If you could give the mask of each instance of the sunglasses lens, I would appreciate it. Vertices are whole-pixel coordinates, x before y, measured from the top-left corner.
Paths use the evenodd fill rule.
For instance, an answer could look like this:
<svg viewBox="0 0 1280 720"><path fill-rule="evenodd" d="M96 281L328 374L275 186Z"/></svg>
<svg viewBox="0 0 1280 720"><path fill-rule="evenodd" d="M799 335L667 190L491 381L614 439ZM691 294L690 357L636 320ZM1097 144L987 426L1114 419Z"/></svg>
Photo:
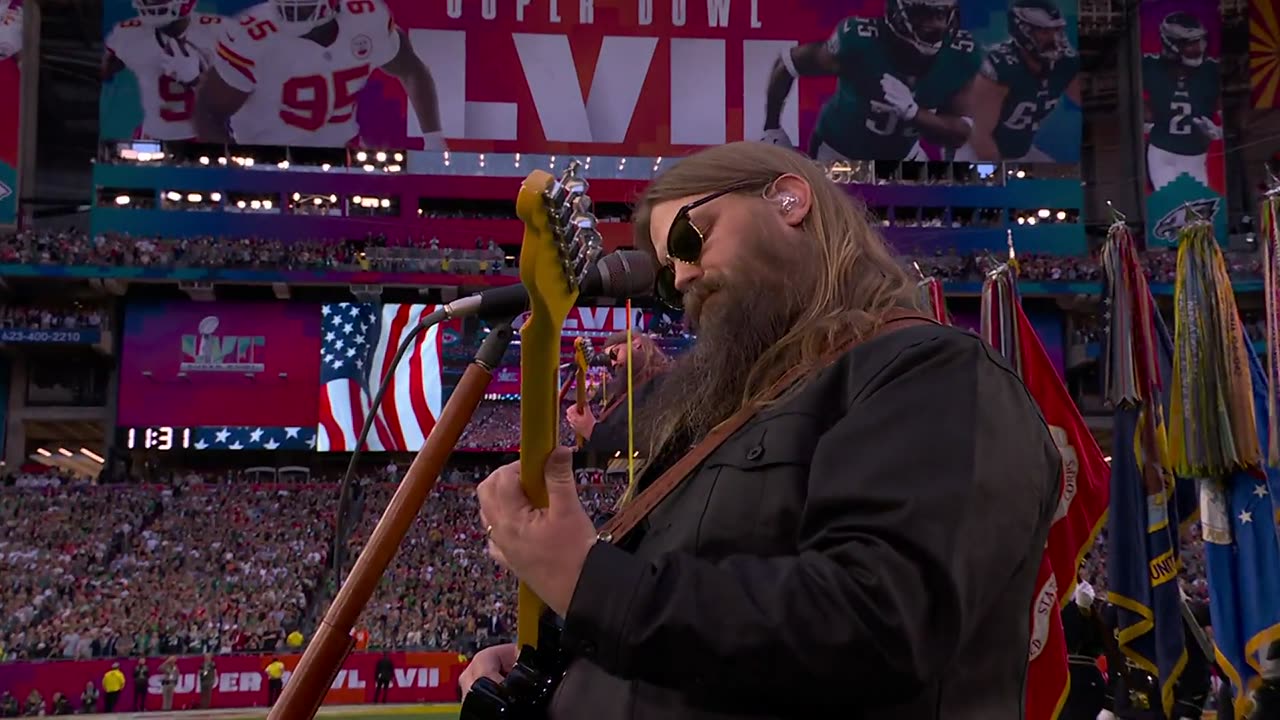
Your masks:
<svg viewBox="0 0 1280 720"><path fill-rule="evenodd" d="M660 301L672 309L679 310L683 309L683 296L676 288L674 268L668 265L660 268L657 275L655 293Z"/></svg>
<svg viewBox="0 0 1280 720"><path fill-rule="evenodd" d="M668 236L668 254L671 258L690 263L697 262L701 256L703 241L701 233L690 221L687 215L682 214L674 222Z"/></svg>

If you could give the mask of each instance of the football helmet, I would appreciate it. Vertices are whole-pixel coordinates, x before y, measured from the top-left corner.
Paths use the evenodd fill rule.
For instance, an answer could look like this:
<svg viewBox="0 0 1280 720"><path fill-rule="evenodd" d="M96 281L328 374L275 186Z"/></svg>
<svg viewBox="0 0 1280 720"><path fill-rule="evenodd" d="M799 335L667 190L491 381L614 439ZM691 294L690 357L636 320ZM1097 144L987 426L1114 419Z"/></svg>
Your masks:
<svg viewBox="0 0 1280 720"><path fill-rule="evenodd" d="M269 0L276 14L275 19L285 33L300 36L305 34L334 18L337 14L339 0Z"/></svg>
<svg viewBox="0 0 1280 720"><path fill-rule="evenodd" d="M1015 0L1007 15L1008 32L1016 45L1039 60L1052 64L1062 57L1069 48L1065 33L1066 21L1062 13L1052 0Z"/></svg>
<svg viewBox="0 0 1280 720"><path fill-rule="evenodd" d="M1159 27L1162 45L1162 54L1165 59L1190 67L1196 67L1202 64L1207 47L1207 31L1201 22L1189 12L1177 11L1166 16Z"/></svg>
<svg viewBox="0 0 1280 720"><path fill-rule="evenodd" d="M895 35L925 56L934 56L940 51L947 39L959 27L958 0L886 0L886 22Z"/></svg>
<svg viewBox="0 0 1280 720"><path fill-rule="evenodd" d="M197 0L133 0L132 4L137 14L137 18L146 25L161 26L188 16L193 12Z"/></svg>

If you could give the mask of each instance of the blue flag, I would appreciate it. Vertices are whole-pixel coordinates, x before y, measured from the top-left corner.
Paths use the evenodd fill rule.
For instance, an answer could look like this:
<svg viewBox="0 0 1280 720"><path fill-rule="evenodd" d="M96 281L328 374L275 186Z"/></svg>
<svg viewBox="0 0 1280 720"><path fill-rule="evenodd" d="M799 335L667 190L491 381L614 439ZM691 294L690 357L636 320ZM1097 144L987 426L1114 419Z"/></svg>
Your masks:
<svg viewBox="0 0 1280 720"><path fill-rule="evenodd" d="M1115 606L1117 641L1127 660L1159 680L1160 698L1148 698L1151 707L1161 707L1167 717L1172 710L1175 686L1188 661L1179 584L1181 522L1188 522L1194 513L1194 483L1177 483L1160 468L1159 458L1140 459L1140 433L1145 432L1143 423L1156 422L1151 437L1161 443L1167 432L1162 419L1168 403L1167 391L1160 400L1160 413L1146 413L1130 403L1117 408L1113 420L1113 449L1108 534L1108 600ZM1172 342L1158 314L1152 313L1156 327L1157 357L1162 378L1171 378Z"/></svg>
<svg viewBox="0 0 1280 720"><path fill-rule="evenodd" d="M1211 618L1218 662L1232 682L1238 716L1246 704L1241 701L1259 682L1259 653L1280 637L1280 538L1277 533L1280 485L1280 470L1267 466L1264 472L1239 472L1223 481L1201 481L1201 522L1204 535ZM1267 388L1264 373L1251 344L1246 339L1257 427L1265 458L1268 433Z"/></svg>

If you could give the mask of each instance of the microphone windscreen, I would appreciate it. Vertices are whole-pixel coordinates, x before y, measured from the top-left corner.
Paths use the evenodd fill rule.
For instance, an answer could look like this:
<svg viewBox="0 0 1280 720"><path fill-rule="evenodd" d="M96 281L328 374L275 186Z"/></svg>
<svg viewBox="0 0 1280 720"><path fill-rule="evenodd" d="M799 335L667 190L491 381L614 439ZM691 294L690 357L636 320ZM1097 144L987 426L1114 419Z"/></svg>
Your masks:
<svg viewBox="0 0 1280 720"><path fill-rule="evenodd" d="M657 274L656 262L649 253L638 250L620 250L602 257L597 264L601 275L601 295L617 298L630 298L647 297L653 293Z"/></svg>

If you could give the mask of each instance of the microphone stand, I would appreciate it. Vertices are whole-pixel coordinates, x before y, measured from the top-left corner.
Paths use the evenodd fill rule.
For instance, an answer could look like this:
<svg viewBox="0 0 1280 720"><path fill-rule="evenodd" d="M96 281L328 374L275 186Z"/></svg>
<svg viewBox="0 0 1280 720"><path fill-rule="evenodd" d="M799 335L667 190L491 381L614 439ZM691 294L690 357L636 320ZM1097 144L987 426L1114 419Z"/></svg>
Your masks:
<svg viewBox="0 0 1280 720"><path fill-rule="evenodd" d="M350 633L428 496L477 407L513 337L512 318L496 326L486 338L450 396L438 420L397 489L384 513L305 651L296 669L284 686L281 696L268 715L268 720L295 720L314 717L354 643Z"/></svg>

